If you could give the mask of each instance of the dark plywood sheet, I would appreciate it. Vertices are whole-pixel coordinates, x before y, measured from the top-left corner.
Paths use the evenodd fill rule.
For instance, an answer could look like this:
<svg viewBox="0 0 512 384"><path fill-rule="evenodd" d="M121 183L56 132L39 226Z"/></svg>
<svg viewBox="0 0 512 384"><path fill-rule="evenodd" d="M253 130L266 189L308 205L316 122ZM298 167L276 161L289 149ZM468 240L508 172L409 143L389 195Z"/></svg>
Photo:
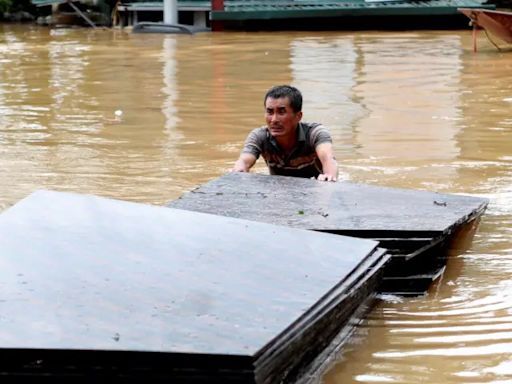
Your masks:
<svg viewBox="0 0 512 384"><path fill-rule="evenodd" d="M0 215L0 348L31 348L148 351L241 355L253 355L321 299L327 292L362 262L378 243L372 241L319 233L182 210L133 203L86 195L38 190Z"/></svg>
<svg viewBox="0 0 512 384"><path fill-rule="evenodd" d="M47 349L42 350L32 349L0 349L0 375L2 382L13 383L87 383L149 383L198 384L202 383L255 384L254 369L250 357L240 356L185 354L178 354L154 352L69 350Z"/></svg>
<svg viewBox="0 0 512 384"><path fill-rule="evenodd" d="M431 192L383 187L345 182L330 183L307 179L246 173L231 173L209 182L169 203L169 207L184 209L288 226L296 228L332 231L413 231L445 232L450 226L465 220L468 215L485 208L488 200L476 197L435 193Z"/></svg>

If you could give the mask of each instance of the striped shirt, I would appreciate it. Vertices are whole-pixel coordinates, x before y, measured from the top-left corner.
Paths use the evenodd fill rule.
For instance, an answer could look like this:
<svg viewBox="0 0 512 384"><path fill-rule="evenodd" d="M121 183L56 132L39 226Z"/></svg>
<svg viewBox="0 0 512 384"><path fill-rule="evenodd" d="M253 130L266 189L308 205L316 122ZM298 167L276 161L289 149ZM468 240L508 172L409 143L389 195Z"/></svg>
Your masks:
<svg viewBox="0 0 512 384"><path fill-rule="evenodd" d="M290 153L286 153L281 149L276 141L271 135L266 126L260 127L251 131L246 140L242 153L249 153L253 155L257 158L261 155L264 159L269 169L270 174L275 175L291 176L308 178L317 176L322 173L322 165L316 153L316 146L326 142L333 143L328 129L324 126L317 123L308 123L300 122L297 128L297 144Z"/></svg>

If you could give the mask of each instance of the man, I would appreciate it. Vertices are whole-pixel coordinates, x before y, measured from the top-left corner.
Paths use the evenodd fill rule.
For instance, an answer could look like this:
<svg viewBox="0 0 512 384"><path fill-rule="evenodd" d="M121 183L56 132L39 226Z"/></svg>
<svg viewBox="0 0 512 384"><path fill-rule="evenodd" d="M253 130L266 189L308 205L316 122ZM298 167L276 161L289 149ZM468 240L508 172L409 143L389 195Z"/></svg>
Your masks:
<svg viewBox="0 0 512 384"><path fill-rule="evenodd" d="M260 155L264 158L269 169L270 174L310 178L314 177L322 181L337 181L338 167L334 156L331 137L327 129L322 124L301 122L302 116L302 96L299 90L291 86L282 85L271 88L265 96L264 101L266 126L254 129L248 136L240 156L233 167L233 171L242 172L248 172Z"/></svg>

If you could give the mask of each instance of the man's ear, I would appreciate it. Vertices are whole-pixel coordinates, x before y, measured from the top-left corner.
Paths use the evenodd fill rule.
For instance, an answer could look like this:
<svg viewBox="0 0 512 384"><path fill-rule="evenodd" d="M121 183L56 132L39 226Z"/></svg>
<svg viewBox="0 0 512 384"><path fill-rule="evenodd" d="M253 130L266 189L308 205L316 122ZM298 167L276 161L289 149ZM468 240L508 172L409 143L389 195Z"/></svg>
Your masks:
<svg viewBox="0 0 512 384"><path fill-rule="evenodd" d="M296 115L298 119L299 123L301 120L303 115L302 111L300 111L296 113Z"/></svg>

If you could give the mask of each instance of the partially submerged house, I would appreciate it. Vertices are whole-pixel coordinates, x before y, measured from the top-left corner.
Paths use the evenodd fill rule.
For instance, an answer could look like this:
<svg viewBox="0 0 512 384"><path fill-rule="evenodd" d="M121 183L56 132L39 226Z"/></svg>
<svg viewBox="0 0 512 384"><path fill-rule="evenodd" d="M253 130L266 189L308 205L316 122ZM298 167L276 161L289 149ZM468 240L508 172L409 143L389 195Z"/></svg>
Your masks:
<svg viewBox="0 0 512 384"><path fill-rule="evenodd" d="M32 0L35 5L43 5L63 3L68 6L81 4L105 9L113 25L130 26L142 21L163 22L166 9L173 9L178 15L178 23L200 26L212 26L212 30L233 29L345 29L381 27L385 25L394 29L420 27L425 25L443 27L456 24L462 25L468 24L457 8L479 8L494 9L495 5L487 4L487 0L430 0L424 1L402 0L162 0L158 1L138 0L85 0L81 1L59 0Z"/></svg>
<svg viewBox="0 0 512 384"><path fill-rule="evenodd" d="M111 26L111 14L112 10L115 5L115 0L82 0L78 1L58 0L32 0L33 4L40 8L48 8L47 10L40 13L47 16L39 18L39 23L53 25L80 25L97 26L95 25L107 26Z"/></svg>

